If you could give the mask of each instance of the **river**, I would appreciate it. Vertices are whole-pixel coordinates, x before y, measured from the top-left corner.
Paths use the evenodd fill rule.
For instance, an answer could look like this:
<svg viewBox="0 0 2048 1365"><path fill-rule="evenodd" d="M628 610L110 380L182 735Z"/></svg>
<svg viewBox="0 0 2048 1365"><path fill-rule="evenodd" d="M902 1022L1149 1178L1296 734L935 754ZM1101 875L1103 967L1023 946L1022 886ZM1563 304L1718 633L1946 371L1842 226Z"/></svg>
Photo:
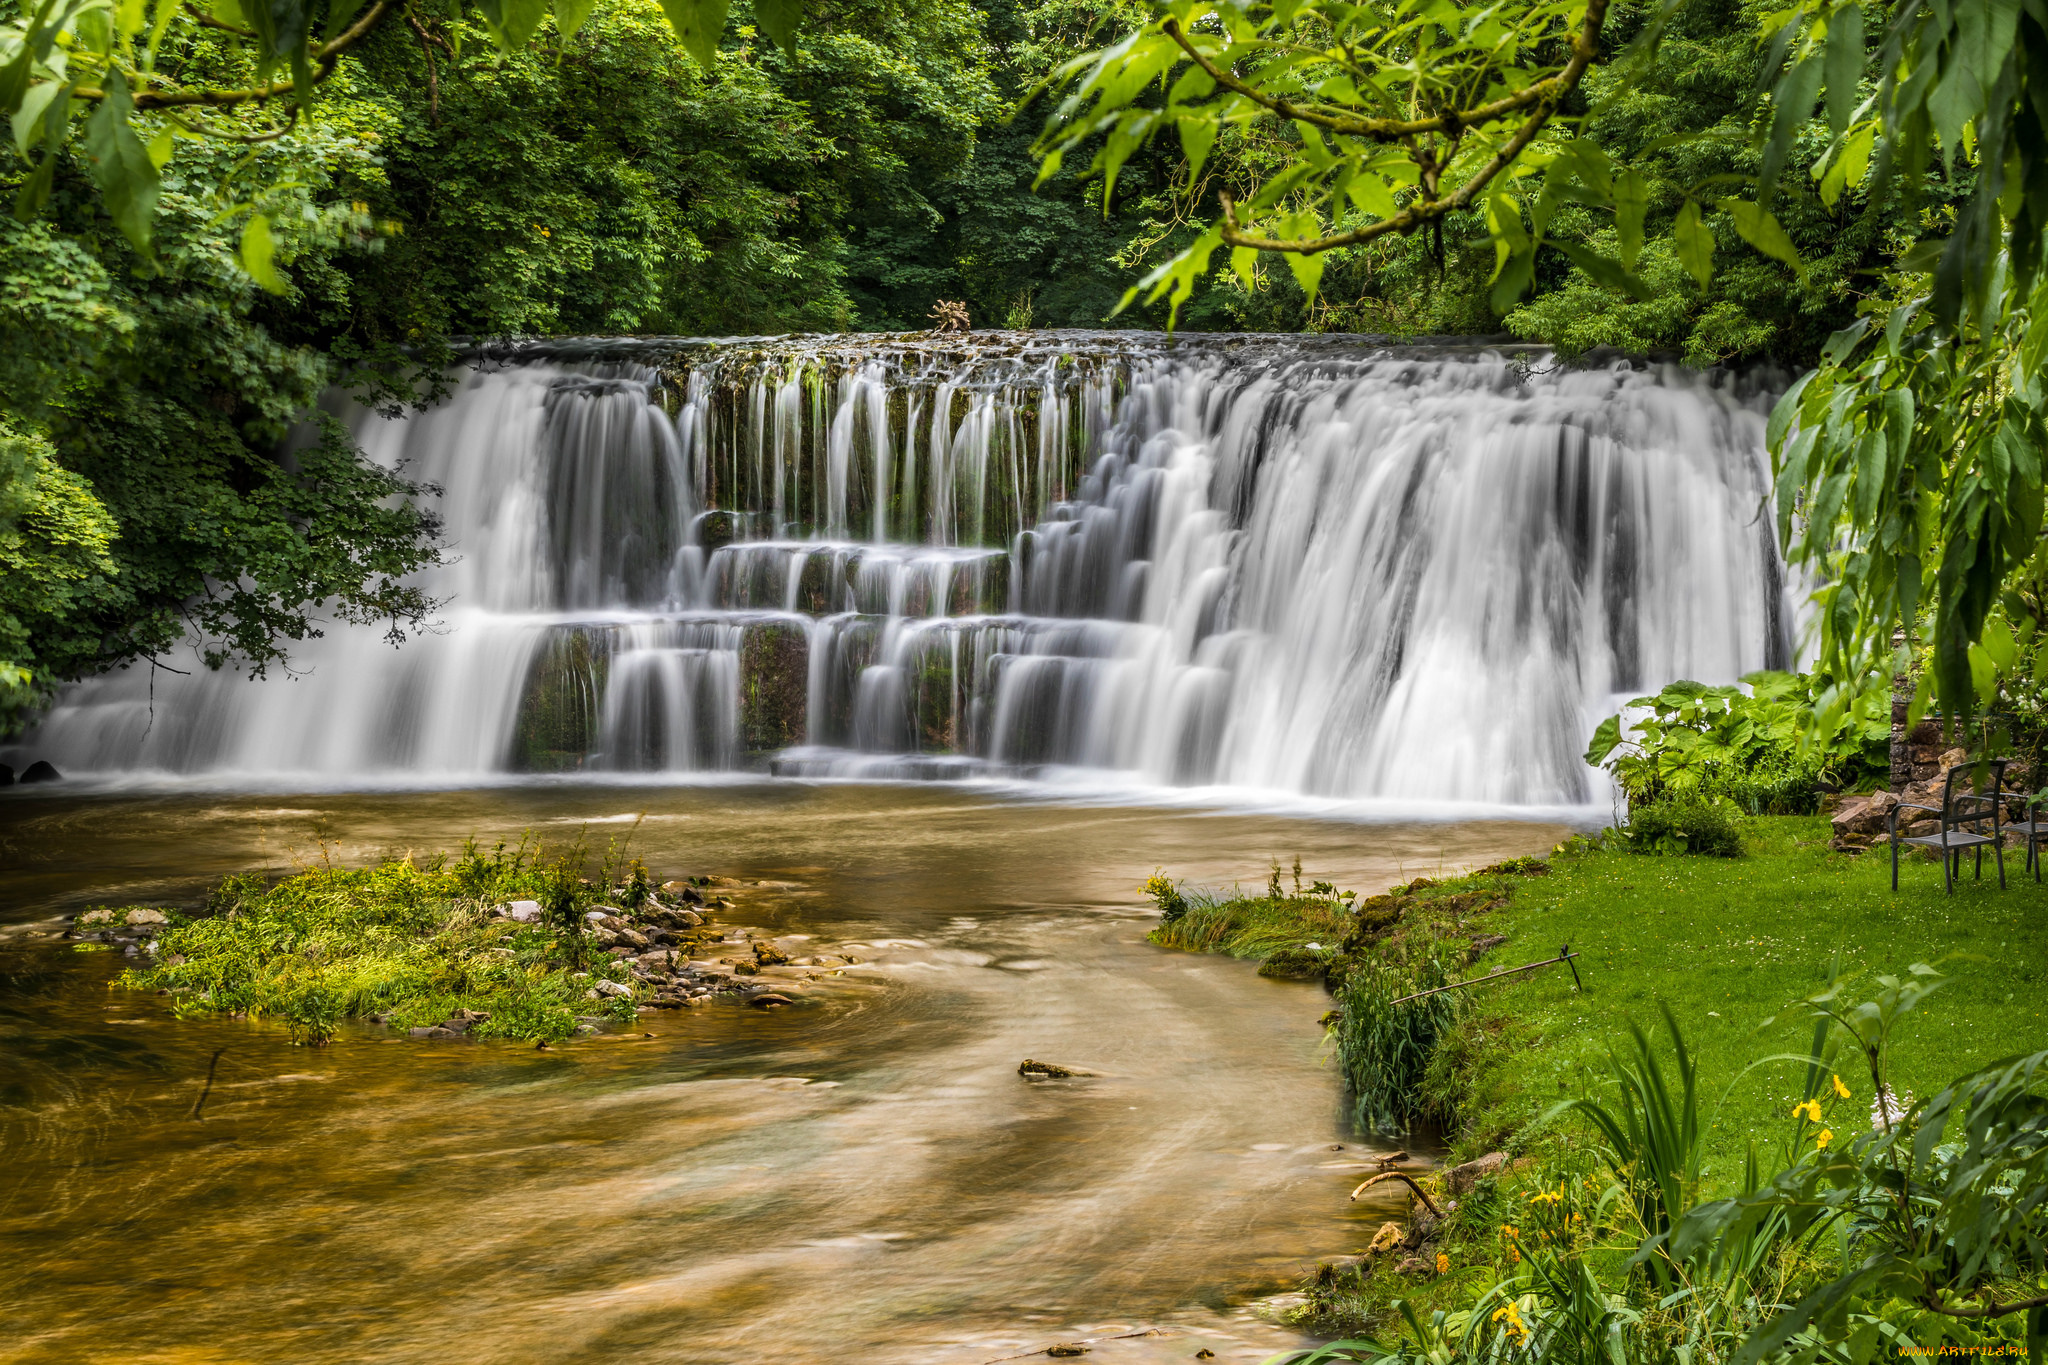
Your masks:
<svg viewBox="0 0 2048 1365"><path fill-rule="evenodd" d="M1316 1022L1329 1003L1320 986L1259 979L1252 964L1153 948L1138 884L1158 866L1201 885L1262 884L1271 859L1359 890L1549 847L1562 827L1523 822L1362 823L1285 815L1047 801L960 786L738 781L640 788L562 782L478 789L280 795L178 788L8 795L0 804L0 1105L0 1356L21 1361L373 1361L984 1362L1091 1338L1091 1361L1257 1360L1304 1340L1257 1310L1321 1257L1356 1250L1400 1204L1346 1201L1375 1144L1353 1131ZM442 851L528 832L559 843L625 838L658 874L714 873L747 881L731 920L844 948L865 960L796 1008L764 1013L733 1004L643 1016L638 1029L555 1046L398 1040L361 1026L322 1050L297 1048L271 1023L174 1019L163 999L111 988L120 960L56 942L62 916L94 903L195 905L222 874ZM1016 1068L1028 1056L1100 1073L1073 1081L1026 1081Z"/></svg>

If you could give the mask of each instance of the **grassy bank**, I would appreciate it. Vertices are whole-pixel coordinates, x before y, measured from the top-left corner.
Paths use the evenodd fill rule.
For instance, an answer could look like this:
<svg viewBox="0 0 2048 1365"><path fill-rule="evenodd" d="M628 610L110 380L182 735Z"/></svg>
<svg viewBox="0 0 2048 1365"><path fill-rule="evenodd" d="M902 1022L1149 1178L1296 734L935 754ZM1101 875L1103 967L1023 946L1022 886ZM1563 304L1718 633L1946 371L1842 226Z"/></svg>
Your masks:
<svg viewBox="0 0 2048 1365"><path fill-rule="evenodd" d="M1668 1006L1697 1063L1700 1138L1690 1200L1739 1194L1753 1147L1766 1174L1819 1139L1788 1116L1805 1094L1805 1063L1765 1057L1807 1053L1815 1025L1809 1011L1785 1009L1839 971L1857 1002L1880 990L1874 978L1933 963L1947 980L1896 1032L1887 1073L1894 1087L1925 1098L1955 1077L1999 1059L2048 1047L2048 890L2010 868L2011 888L2001 893L1992 874L1944 896L1938 866L1909 862L1894 895L1886 861L1829 852L1827 822L1813 817L1743 819L1743 857L1648 856L1577 840L1538 867L1520 863L1368 897L1339 898L1329 887L1222 900L1182 891L1181 911L1153 933L1161 945L1258 957L1288 975L1326 971L1333 989L1332 1039L1365 1118L1442 1125L1457 1161L1505 1149L1511 1165L1462 1194L1458 1211L1431 1231L1425 1255L1321 1272L1310 1298L1323 1327L1389 1329L1399 1300L1422 1312L1470 1303L1473 1275L1512 1276L1522 1258L1502 1229L1534 1223L1561 1180L1598 1183L1595 1133L1580 1115L1556 1115L1559 1103L1582 1095L1612 1101L1611 1053L1629 1051L1631 1022L1650 1030L1666 1068L1674 1066L1660 1011ZM1396 994L1553 956L1568 942L1577 953L1583 991L1563 967L1390 1008ZM1857 1057L1844 1053L1830 1060L1852 1098L1830 1098L1825 1119L1849 1138L1869 1131L1870 1078Z"/></svg>
<svg viewBox="0 0 2048 1365"><path fill-rule="evenodd" d="M300 1042L323 1044L347 1021L365 1021L404 1030L442 1026L473 1036L549 1041L566 1037L587 1021L631 1022L648 984L606 948L628 921L588 919L599 908L653 915L659 902L643 869L602 864L588 877L580 848L548 861L525 845L486 854L472 845L459 859L399 860L364 869L317 867L267 887L260 877L231 878L215 892L205 912L105 910L83 914L75 927L84 949L132 941L140 962L119 979L124 988L167 993L179 1015L222 1014L283 1021ZM686 955L697 935L651 929ZM522 902L521 919L505 911Z"/></svg>

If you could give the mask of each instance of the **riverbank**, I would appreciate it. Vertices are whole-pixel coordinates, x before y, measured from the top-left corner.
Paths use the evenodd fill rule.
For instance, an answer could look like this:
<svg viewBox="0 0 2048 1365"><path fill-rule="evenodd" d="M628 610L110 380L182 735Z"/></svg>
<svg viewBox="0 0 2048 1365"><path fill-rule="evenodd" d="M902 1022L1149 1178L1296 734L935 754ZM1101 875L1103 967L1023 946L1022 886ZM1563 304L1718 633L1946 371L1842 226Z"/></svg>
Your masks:
<svg viewBox="0 0 2048 1365"><path fill-rule="evenodd" d="M1944 896L1938 867L1909 862L1894 895L1887 860L1832 852L1825 819L1763 817L1741 821L1744 857L1642 856L1581 839L1561 845L1538 876L1522 863L1343 903L1334 893L1272 896L1235 899L1186 898L1186 911L1154 932L1156 943L1264 958L1270 971L1328 970L1336 995L1330 1034L1363 1111L1443 1125L1455 1164L1498 1151L1545 1166L1575 1118L1541 1120L1563 1100L1601 1091L1611 1050L1628 1047L1631 1022L1662 1036L1661 1009L1668 1006L1700 1071L1701 1197L1736 1191L1751 1145L1775 1152L1803 1081L1803 1062L1759 1058L1806 1052L1814 1024L1804 1010L1767 1022L1836 973L1866 997L1876 977L1928 962L1949 978L1898 1034L1889 1063L1899 1089L1922 1095L1991 1060L2048 1046L2041 943L2048 925L2048 891L2009 864L2010 888L2000 892L1993 870ZM1325 1269L1310 1287L1311 1316L1324 1328L1386 1327L1396 1300L1447 1307L1462 1291L1434 1269L1503 1260L1500 1224L1517 1222L1527 1203L1512 1171L1465 1188L1460 1210L1434 1230L1426 1265L1392 1255ZM1563 965L1387 1011L1391 995L1553 957L1569 943L1583 988ZM1400 1097L1358 1094L1362 1085L1407 1086ZM1435 1177L1424 1182L1440 1202L1452 1193Z"/></svg>

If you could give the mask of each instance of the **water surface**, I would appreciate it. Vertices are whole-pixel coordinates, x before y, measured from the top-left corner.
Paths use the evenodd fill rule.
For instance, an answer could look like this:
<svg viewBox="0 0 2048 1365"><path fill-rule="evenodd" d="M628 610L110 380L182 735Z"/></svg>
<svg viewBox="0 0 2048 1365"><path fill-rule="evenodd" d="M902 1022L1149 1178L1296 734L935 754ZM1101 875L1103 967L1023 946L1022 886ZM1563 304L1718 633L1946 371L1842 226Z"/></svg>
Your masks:
<svg viewBox="0 0 2048 1365"><path fill-rule="evenodd" d="M420 794L11 796L0 809L0 1357L23 1360L982 1362L1089 1337L1097 1362L1259 1358L1302 1339L1251 1311L1321 1256L1356 1250L1396 1205L1345 1201L1372 1144L1351 1131L1316 1022L1329 1000L1318 986L1260 980L1250 964L1155 949L1136 886L1158 866L1202 884L1262 883L1271 858L1359 889L1548 847L1560 829L1508 821L1377 825L999 800L954 788L777 784L687 789L523 788ZM734 920L868 959L792 1008L766 1014L733 1003L643 1016L639 1030L540 1050L503 1042L411 1043L359 1028L324 1050L296 1049L271 1025L171 1018L162 999L109 988L120 962L51 944L56 917L92 903L193 903L225 872L438 851L532 831L562 843L625 837L658 874L711 873L787 884L744 891ZM1027 1055L1101 1073L1088 1080L1031 1083L1015 1073ZM215 1051L216 1083L193 1117Z"/></svg>

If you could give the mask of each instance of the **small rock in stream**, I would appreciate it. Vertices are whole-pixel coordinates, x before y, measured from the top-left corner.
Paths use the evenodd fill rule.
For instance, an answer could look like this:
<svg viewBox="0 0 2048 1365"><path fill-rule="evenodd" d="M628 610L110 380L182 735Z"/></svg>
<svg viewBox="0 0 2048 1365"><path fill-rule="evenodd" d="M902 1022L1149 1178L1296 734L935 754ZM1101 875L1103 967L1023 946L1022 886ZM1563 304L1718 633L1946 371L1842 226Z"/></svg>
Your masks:
<svg viewBox="0 0 2048 1365"><path fill-rule="evenodd" d="M1026 1058L1018 1068L1018 1074L1027 1077L1056 1078L1072 1078L1089 1076L1093 1073Z"/></svg>
<svg viewBox="0 0 2048 1365"><path fill-rule="evenodd" d="M790 997L772 992L753 995L749 1000L750 1004L763 1008L788 1005L794 1003Z"/></svg>

